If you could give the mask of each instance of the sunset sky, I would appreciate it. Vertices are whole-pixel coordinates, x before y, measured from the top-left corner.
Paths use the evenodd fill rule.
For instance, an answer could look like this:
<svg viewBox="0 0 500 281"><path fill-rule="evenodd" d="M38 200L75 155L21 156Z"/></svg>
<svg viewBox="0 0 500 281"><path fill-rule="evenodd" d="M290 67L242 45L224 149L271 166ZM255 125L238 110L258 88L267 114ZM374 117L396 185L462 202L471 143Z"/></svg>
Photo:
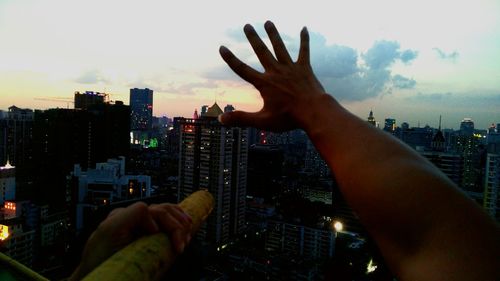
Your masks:
<svg viewBox="0 0 500 281"><path fill-rule="evenodd" d="M500 123L500 1L333 1L240 1L236 0L210 1L124 1L90 0L80 1L58 0L0 0L0 109L6 110L11 105L27 108L67 107L66 103L44 101L39 98L71 98L74 91L104 91L110 93L113 100L122 100L128 104L129 88L148 87L154 90L154 115L190 116L196 107L216 101L221 105L232 104L238 109L255 111L261 107L261 101L258 92L234 75L218 55L218 47L223 44L249 64L257 66L257 60L241 31L244 24L251 23L264 36L263 23L269 19L275 23L294 57L297 53L300 29L306 25L310 31L313 68L328 92L360 117L365 118L372 108L378 122L392 116L399 123L406 121L412 126L428 124L437 127L439 115L443 115L443 127L456 129L464 117L471 117L479 128L485 128L492 123Z"/></svg>

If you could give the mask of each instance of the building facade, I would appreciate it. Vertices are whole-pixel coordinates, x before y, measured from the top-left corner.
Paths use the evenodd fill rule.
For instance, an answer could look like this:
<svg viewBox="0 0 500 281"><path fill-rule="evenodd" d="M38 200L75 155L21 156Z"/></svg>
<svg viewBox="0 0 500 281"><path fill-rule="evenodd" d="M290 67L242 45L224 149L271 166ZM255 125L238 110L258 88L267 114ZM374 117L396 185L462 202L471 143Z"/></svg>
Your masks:
<svg viewBox="0 0 500 281"><path fill-rule="evenodd" d="M327 259L333 257L335 246L335 231L332 229L325 229L308 227L303 225L287 223L280 221L270 221L268 224L268 236L266 240L266 250L287 254L291 256L297 256L306 257L312 259Z"/></svg>
<svg viewBox="0 0 500 281"><path fill-rule="evenodd" d="M74 224L77 233L83 229L84 225L85 216L91 213L92 210L102 206L107 206L117 202L149 197L151 196L151 177L143 175L125 175L125 158L121 157L117 159L110 159L106 162L102 163L97 163L95 169L82 170L81 166L77 164L71 174L72 190L73 198L76 209L72 217Z"/></svg>
<svg viewBox="0 0 500 281"><path fill-rule="evenodd" d="M3 205L5 201L15 199L16 186L15 167L13 167L9 162L4 166L0 166L0 205Z"/></svg>
<svg viewBox="0 0 500 281"><path fill-rule="evenodd" d="M487 156L485 174L485 178L484 195L483 206L487 213L489 213L498 223L500 220L500 193L499 195L500 187L500 155L496 154L489 154L488 152Z"/></svg>
<svg viewBox="0 0 500 281"><path fill-rule="evenodd" d="M203 241L217 245L227 243L235 235L241 232L244 226L245 218L245 199L246 193L248 152L247 129L234 127L230 128L222 126L216 117L223 112L216 103L211 107L199 118L179 118L180 130L179 176L178 200L180 201L195 191L201 189L207 189L215 198L215 207L205 226L200 230L198 237Z"/></svg>
<svg viewBox="0 0 500 281"><path fill-rule="evenodd" d="M142 144L149 139L149 132L151 131L153 122L153 90L147 88L143 89L134 88L130 90L130 110L131 108L130 117L131 142L135 144Z"/></svg>

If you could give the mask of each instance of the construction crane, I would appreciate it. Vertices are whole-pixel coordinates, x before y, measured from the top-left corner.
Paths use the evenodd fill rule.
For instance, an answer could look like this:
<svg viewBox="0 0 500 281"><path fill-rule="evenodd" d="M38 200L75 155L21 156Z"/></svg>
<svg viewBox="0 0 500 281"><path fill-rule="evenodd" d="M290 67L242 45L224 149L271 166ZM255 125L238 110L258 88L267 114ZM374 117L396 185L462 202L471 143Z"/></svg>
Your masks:
<svg viewBox="0 0 500 281"><path fill-rule="evenodd" d="M55 97L44 97L42 98L33 98L36 100L42 101L53 102L66 103L66 108L69 109L69 103L74 104L74 102L71 98Z"/></svg>

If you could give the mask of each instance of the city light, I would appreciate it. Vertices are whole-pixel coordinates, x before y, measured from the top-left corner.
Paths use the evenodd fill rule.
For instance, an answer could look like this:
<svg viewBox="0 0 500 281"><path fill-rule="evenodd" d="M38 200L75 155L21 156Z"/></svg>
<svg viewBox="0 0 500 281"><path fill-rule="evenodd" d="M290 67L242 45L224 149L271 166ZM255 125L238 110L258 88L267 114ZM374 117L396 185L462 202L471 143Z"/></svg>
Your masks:
<svg viewBox="0 0 500 281"><path fill-rule="evenodd" d="M9 236L9 227L5 225L1 225L0 223L0 240L2 241L8 238Z"/></svg>
<svg viewBox="0 0 500 281"><path fill-rule="evenodd" d="M4 204L4 208L8 210L16 210L16 204L12 202L5 202Z"/></svg>
<svg viewBox="0 0 500 281"><path fill-rule="evenodd" d="M338 232L341 232L343 229L343 224L339 221L335 221L333 227L334 225L334 229Z"/></svg>
<svg viewBox="0 0 500 281"><path fill-rule="evenodd" d="M370 273L375 271L377 269L377 265L374 264L372 259L371 258L367 266L367 270L366 273Z"/></svg>

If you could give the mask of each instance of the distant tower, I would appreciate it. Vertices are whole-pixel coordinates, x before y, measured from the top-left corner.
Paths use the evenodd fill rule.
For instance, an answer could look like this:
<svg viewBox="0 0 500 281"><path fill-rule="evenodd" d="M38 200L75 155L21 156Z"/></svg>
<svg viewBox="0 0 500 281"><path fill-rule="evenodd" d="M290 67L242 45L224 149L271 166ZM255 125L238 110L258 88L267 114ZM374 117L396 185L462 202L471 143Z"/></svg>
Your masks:
<svg viewBox="0 0 500 281"><path fill-rule="evenodd" d="M431 143L431 147L433 151L437 151L444 152L446 149L446 144L444 136L441 130L441 117L440 115L439 122L439 126L438 130L435 135L434 135Z"/></svg>
<svg viewBox="0 0 500 281"><path fill-rule="evenodd" d="M472 136L474 132L474 123L472 119L470 118L465 118L461 121L460 128L460 134L463 135L468 136Z"/></svg>
<svg viewBox="0 0 500 281"><path fill-rule="evenodd" d="M196 108L193 115L193 119L198 119L199 117L197 110Z"/></svg>
<svg viewBox="0 0 500 281"><path fill-rule="evenodd" d="M203 105L201 108L200 116L201 115L202 117L205 113L206 114L207 111L209 106L207 105Z"/></svg>
<svg viewBox="0 0 500 281"><path fill-rule="evenodd" d="M392 133L394 133L396 129L396 120L392 118L387 118L386 120L385 118L384 131L386 131Z"/></svg>
<svg viewBox="0 0 500 281"><path fill-rule="evenodd" d="M152 126L153 99L153 91L147 88L143 89L133 88L135 89L130 89L130 98L131 120L131 130L134 131L136 130L143 131L151 130Z"/></svg>
<svg viewBox="0 0 500 281"><path fill-rule="evenodd" d="M371 125L376 126L376 121L373 115L373 111L371 109L369 115L367 119L368 123L373 124Z"/></svg>
<svg viewBox="0 0 500 281"><path fill-rule="evenodd" d="M179 178L178 200L180 201L196 190L206 189L214 196L215 204L213 213L209 216L206 224L198 233L198 239L213 245L219 245L227 243L244 228L245 218L245 203L247 179L248 151L248 130L244 128L222 126L216 118L223 112L217 103L207 109L198 119L179 118L180 132Z"/></svg>
<svg viewBox="0 0 500 281"><path fill-rule="evenodd" d="M235 110L235 108L230 104L229 104L224 108L224 112L231 112Z"/></svg>

